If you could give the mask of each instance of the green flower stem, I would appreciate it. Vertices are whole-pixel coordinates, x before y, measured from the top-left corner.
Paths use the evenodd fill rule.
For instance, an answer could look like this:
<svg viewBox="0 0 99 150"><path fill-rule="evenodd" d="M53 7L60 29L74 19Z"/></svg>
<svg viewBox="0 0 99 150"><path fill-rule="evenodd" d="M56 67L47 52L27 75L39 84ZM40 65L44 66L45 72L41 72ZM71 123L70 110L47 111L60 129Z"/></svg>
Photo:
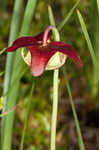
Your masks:
<svg viewBox="0 0 99 150"><path fill-rule="evenodd" d="M6 109L10 109L15 106L18 94L18 90L20 81L20 75L22 71L23 63L23 61L21 57L21 50L18 50L16 53L16 55L14 61L13 71L11 79L11 87L14 82L15 84L16 85L12 87L14 88L10 88L10 90L8 94L8 100ZM5 118L4 135L3 141L2 150L11 150L11 146L12 136L13 127L14 117L15 111L11 113L6 116ZM30 29L30 26L34 12L37 0L28 0L25 13L22 26L20 37L21 36L27 35Z"/></svg>
<svg viewBox="0 0 99 150"><path fill-rule="evenodd" d="M31 104L33 91L34 91L34 84L33 84L30 92L30 96L28 101L26 114L25 118L23 131L20 145L20 150L23 150L24 141L26 129L27 127L28 118L30 113Z"/></svg>
<svg viewBox="0 0 99 150"><path fill-rule="evenodd" d="M54 72L53 81L53 101L52 114L52 118L51 133L51 150L55 150L56 146L56 133L57 119L58 104L58 78L59 70L55 70Z"/></svg>
<svg viewBox="0 0 99 150"><path fill-rule="evenodd" d="M62 29L67 22L70 18L72 15L74 11L78 5L80 1L81 0L77 0L77 1L70 11L66 16L63 21L59 24L58 29L59 31L62 30Z"/></svg>
<svg viewBox="0 0 99 150"><path fill-rule="evenodd" d="M21 15L22 10L23 0L16 0L14 6L13 14L12 19L10 31L8 46L10 46L12 43L16 38L19 31L19 26ZM8 89L9 89L11 77L13 65L15 53L7 53L6 67L5 70L4 86L3 92L4 94L7 93ZM4 131L3 132L4 128L4 118L2 118L2 122L1 133L1 143L2 143ZM5 104L8 98L8 96L7 94L4 98L4 104ZM5 111L5 107L4 106L3 112ZM2 55L2 50L1 53Z"/></svg>
<svg viewBox="0 0 99 150"><path fill-rule="evenodd" d="M58 78L59 71L57 68L55 71L54 69L53 82L53 99L52 114L52 118L51 133L51 145L50 149L53 150L57 149L56 148L56 133L57 119L58 104L58 81L59 83ZM55 26L55 23L51 7L49 6L48 5L48 10L49 16L50 24ZM56 41L60 41L59 33L56 31L52 30L53 32L54 40Z"/></svg>
<svg viewBox="0 0 99 150"><path fill-rule="evenodd" d="M83 141L80 129L79 121L78 120L76 112L75 107L72 96L69 83L66 70L67 69L63 68L63 72L65 76L66 83L67 91L68 89L69 98L72 109L73 115L75 122L77 132L79 144L80 150L85 150Z"/></svg>

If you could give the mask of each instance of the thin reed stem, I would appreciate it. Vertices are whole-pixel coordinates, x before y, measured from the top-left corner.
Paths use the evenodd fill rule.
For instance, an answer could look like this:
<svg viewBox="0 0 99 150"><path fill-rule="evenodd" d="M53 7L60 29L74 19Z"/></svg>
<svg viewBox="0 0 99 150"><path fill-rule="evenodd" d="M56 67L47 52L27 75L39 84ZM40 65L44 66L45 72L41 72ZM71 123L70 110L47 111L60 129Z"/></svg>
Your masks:
<svg viewBox="0 0 99 150"><path fill-rule="evenodd" d="M59 31L62 30L62 29L67 22L69 20L73 13L76 8L80 2L80 0L77 0L77 1L74 6L73 6L69 12L65 17L63 21L59 24L58 29Z"/></svg>
<svg viewBox="0 0 99 150"><path fill-rule="evenodd" d="M95 55L95 52L91 41L86 27L84 20L79 10L77 10L77 14L79 21L81 25L82 30L84 34L88 47L92 60L93 64L93 80L91 82L92 85L91 88L92 97L95 98L97 96L98 92L98 84L99 80L98 69L99 71L98 61L96 60L98 60L96 55L97 53ZM92 102L96 103L96 101L94 101ZM94 45L95 47L95 44Z"/></svg>
<svg viewBox="0 0 99 150"><path fill-rule="evenodd" d="M90 52L93 63L96 67L97 64L96 56L91 42L88 32L87 31L87 30L84 20L79 10L77 10L77 15L82 28L82 30L84 34L88 47Z"/></svg>
<svg viewBox="0 0 99 150"><path fill-rule="evenodd" d="M70 103L72 108L73 115L75 122L77 132L79 144L80 150L85 150L83 141L80 129L80 127L78 119L76 112L75 107L73 100L71 91L68 79L67 75L66 68L63 68L63 72L65 76L66 84L67 89L69 96Z"/></svg>
<svg viewBox="0 0 99 150"><path fill-rule="evenodd" d="M96 2L96 1L92 1L91 4L91 27L92 25L91 30L91 34L92 38L91 39L93 47L96 57L96 58L99 64L99 53L98 55L99 51L99 39L97 38L99 34L99 16L97 6L97 2L99 3L99 1ZM97 101L97 96L99 92L99 87L98 89L99 81L99 65L97 64L98 65L94 67L93 74L93 80L91 80L91 84L92 82L91 86L92 92L91 91L92 95L93 98L94 100L95 105ZM91 75L90 78L92 77Z"/></svg>

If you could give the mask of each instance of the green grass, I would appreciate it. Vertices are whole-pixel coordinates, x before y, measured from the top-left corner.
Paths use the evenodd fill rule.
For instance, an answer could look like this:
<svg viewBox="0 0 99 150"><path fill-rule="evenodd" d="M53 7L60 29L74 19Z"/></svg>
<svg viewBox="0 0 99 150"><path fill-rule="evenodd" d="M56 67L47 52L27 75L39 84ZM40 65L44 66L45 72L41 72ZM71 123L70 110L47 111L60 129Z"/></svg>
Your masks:
<svg viewBox="0 0 99 150"><path fill-rule="evenodd" d="M10 88L10 92L9 90L8 96L8 100L5 110L7 110L13 108L16 104L16 102L18 94L18 90L20 82L20 75L22 71L23 63L23 61L21 57L21 52L19 49L16 53L16 55L14 59L13 72L12 70L11 82L10 87L11 87L14 82L17 85L12 87L14 88ZM14 118L15 110L14 112L7 115L4 119L4 134L3 139L2 150L11 150L12 137L13 129ZM20 35L20 36L27 35L29 33L30 25L33 17L36 4L37 1L35 0L29 0L27 4L25 12L23 21L21 30Z"/></svg>
<svg viewBox="0 0 99 150"><path fill-rule="evenodd" d="M93 79L91 81L91 94L93 98L93 102L96 103L95 97L96 98L98 94L99 89L98 91L98 86L99 78L98 73L99 67L96 55L95 54L95 50L94 49L88 33L86 25L82 16L79 10L77 10L77 14L81 27L84 34L84 38L85 37L89 52L90 52L91 57L93 64L93 70L91 74L91 78L93 74Z"/></svg>

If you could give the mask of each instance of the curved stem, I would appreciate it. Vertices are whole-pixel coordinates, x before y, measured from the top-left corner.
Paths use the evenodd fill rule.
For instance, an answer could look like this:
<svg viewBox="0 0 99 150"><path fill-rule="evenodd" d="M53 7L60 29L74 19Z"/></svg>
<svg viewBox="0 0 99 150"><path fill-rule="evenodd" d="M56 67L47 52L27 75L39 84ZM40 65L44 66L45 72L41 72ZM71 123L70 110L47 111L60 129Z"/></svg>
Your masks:
<svg viewBox="0 0 99 150"><path fill-rule="evenodd" d="M48 38L48 34L50 31L51 30L55 31L56 32L56 36L59 40L59 33L56 27L51 25L49 26L48 26L44 33L43 39L43 43L46 44Z"/></svg>

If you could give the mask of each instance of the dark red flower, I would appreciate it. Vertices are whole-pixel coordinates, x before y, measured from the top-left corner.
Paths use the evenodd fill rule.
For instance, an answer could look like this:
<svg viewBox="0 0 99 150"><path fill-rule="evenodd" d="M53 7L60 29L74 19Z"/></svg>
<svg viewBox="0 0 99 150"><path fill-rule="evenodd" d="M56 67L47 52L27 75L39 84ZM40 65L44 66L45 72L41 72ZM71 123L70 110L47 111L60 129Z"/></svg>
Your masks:
<svg viewBox="0 0 99 150"><path fill-rule="evenodd" d="M51 37L49 33L49 29L50 30L52 26L49 26L46 30L46 31L41 33L38 35L34 37L23 37L19 38L13 42L12 46L7 48L8 52L12 52L19 48L25 47L29 48L31 55L31 71L33 76L39 76L43 73L45 69L49 70L51 69L55 69L60 67L64 64L68 57L71 57L73 61L77 63L81 68L82 64L82 60L81 62L80 57L70 45L66 44L63 42L59 42L51 41ZM55 53L59 54L54 59L54 63L51 59L57 54ZM59 62L57 63L56 62L58 61L59 58ZM46 40L46 41L43 40L47 39ZM59 63L60 61L60 64L58 64ZM46 39L45 37L46 35ZM52 64L52 68L51 66Z"/></svg>

